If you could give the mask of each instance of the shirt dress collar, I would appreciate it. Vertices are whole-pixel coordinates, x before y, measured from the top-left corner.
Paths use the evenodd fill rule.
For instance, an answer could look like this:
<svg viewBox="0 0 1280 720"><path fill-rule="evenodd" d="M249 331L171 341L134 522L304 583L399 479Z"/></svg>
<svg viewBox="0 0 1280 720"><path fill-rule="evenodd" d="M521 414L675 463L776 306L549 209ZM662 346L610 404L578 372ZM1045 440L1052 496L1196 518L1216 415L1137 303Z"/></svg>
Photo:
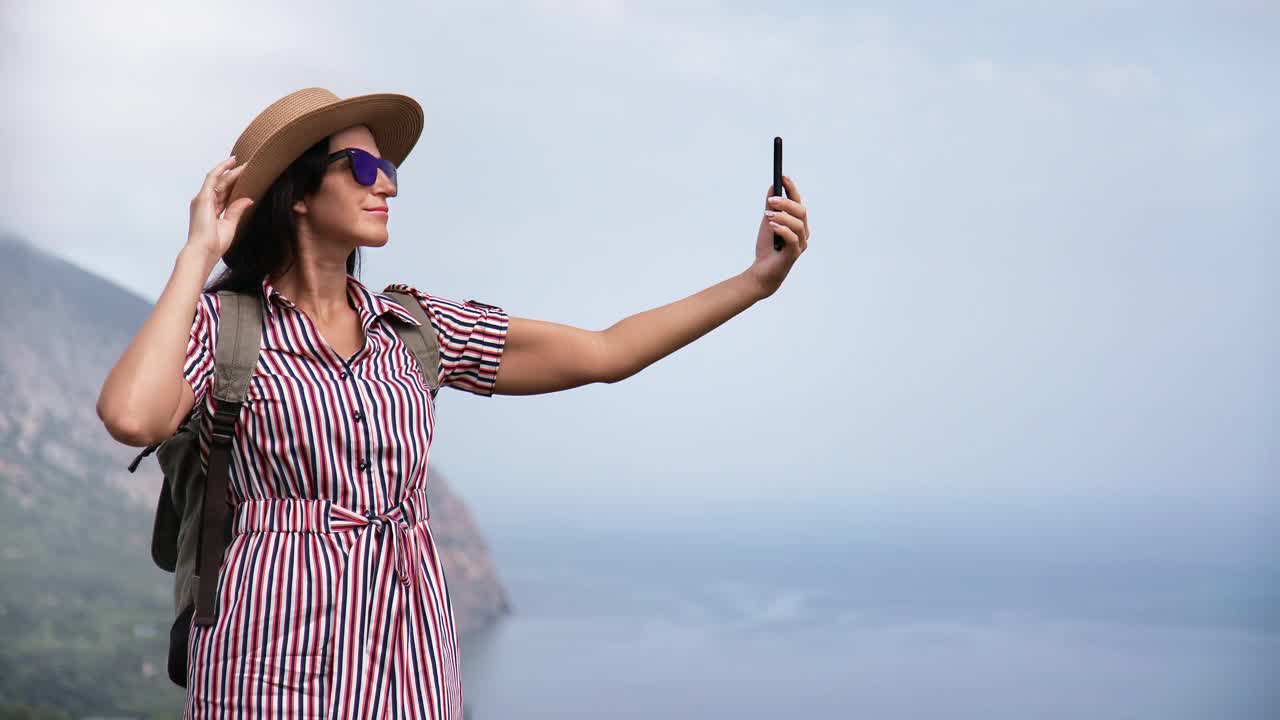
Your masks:
<svg viewBox="0 0 1280 720"><path fill-rule="evenodd" d="M416 318L393 301L381 294L372 292L349 272L347 276L347 294L350 301L362 318L362 323L366 330L376 318L389 313L414 326L421 324ZM269 275L263 278L262 293L268 313L274 315L280 306L295 310L297 306L274 287Z"/></svg>

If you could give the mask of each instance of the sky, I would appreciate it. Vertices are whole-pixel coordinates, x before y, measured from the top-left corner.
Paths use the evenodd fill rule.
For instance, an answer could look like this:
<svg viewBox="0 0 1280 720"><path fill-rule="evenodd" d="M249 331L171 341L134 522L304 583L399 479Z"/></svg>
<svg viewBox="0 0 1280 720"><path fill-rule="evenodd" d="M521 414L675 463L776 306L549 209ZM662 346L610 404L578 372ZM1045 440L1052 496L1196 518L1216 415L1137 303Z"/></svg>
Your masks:
<svg viewBox="0 0 1280 720"><path fill-rule="evenodd" d="M153 301L165 285L185 239L190 198L256 112L291 90L320 85L342 96L401 91L424 105L426 130L401 170L389 245L366 252L362 280L374 289L403 281L448 298L482 300L518 316L599 329L735 276L751 264L776 134L811 217L812 240L779 292L626 381L538 396L481 398L450 390L440 396L434 462L483 522L622 527L677 525L836 527L858 509L1014 517L1026 507L1113 511L1122 526L1154 508L1256 529L1276 509L1280 426L1280 284L1280 101L1273 84L1280 65L1280 6L1270 2L866 3L555 0L449 3L119 3L12 1L0 8L0 72L10 104L0 131L10 170L0 175L0 225Z"/></svg>

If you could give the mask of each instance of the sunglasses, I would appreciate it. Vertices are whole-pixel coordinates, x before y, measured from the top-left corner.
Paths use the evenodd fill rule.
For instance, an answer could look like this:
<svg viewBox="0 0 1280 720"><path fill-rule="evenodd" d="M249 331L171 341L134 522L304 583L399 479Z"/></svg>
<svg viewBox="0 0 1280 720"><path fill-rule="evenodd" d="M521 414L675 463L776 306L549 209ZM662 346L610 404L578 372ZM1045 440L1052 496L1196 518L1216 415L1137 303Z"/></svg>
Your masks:
<svg viewBox="0 0 1280 720"><path fill-rule="evenodd" d="M326 164L330 164L344 157L349 158L352 175L356 182L363 186L371 186L376 182L377 172L380 168L398 191L397 172L396 165L387 160L377 157L366 151L356 148L345 148L329 155Z"/></svg>

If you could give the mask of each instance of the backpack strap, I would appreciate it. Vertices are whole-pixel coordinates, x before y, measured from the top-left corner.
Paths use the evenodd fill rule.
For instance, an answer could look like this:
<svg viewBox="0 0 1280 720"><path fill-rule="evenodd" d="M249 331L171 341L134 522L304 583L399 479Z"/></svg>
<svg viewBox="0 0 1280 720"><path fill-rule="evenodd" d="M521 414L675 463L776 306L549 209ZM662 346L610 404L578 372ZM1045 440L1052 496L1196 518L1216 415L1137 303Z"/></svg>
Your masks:
<svg viewBox="0 0 1280 720"><path fill-rule="evenodd" d="M216 381L213 393L214 412L195 572L196 602L193 623L200 625L212 625L216 619L216 585L226 541L227 512L226 498L229 481L230 453L238 416L259 356L262 327L262 300L257 295L225 290L217 292L220 299L219 325L215 356ZM208 568L205 579L200 573Z"/></svg>
<svg viewBox="0 0 1280 720"><path fill-rule="evenodd" d="M385 289L384 294L391 296L404 309L419 321L419 325L415 327L401 321L398 317L393 324L396 331L417 360L419 371L430 390L433 399L439 391L439 377L440 361L438 345L435 330L423 308L413 296L405 291Z"/></svg>

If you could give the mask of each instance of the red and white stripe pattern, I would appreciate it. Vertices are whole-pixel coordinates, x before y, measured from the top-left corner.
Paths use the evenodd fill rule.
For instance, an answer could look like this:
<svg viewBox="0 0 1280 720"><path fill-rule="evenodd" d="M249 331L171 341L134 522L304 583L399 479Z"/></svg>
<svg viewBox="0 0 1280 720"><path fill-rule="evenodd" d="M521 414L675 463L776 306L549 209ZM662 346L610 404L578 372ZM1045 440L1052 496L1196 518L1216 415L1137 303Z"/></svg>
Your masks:
<svg viewBox="0 0 1280 720"><path fill-rule="evenodd" d="M219 616L213 627L191 627L185 718L385 718L459 720L463 715L459 651L448 587L430 527L426 482L435 404L418 374L415 360L384 316L389 313L418 324L402 307L348 275L348 297L360 316L366 344L350 358L342 358L329 346L310 319L265 279L262 349L239 419L233 444L228 503L234 506L235 531L218 578ZM472 301L460 303L397 284L416 298L436 329L441 355L440 385L491 397L510 319L501 308ZM219 297L204 292L198 301L183 371L201 413L201 459L207 465Z"/></svg>

